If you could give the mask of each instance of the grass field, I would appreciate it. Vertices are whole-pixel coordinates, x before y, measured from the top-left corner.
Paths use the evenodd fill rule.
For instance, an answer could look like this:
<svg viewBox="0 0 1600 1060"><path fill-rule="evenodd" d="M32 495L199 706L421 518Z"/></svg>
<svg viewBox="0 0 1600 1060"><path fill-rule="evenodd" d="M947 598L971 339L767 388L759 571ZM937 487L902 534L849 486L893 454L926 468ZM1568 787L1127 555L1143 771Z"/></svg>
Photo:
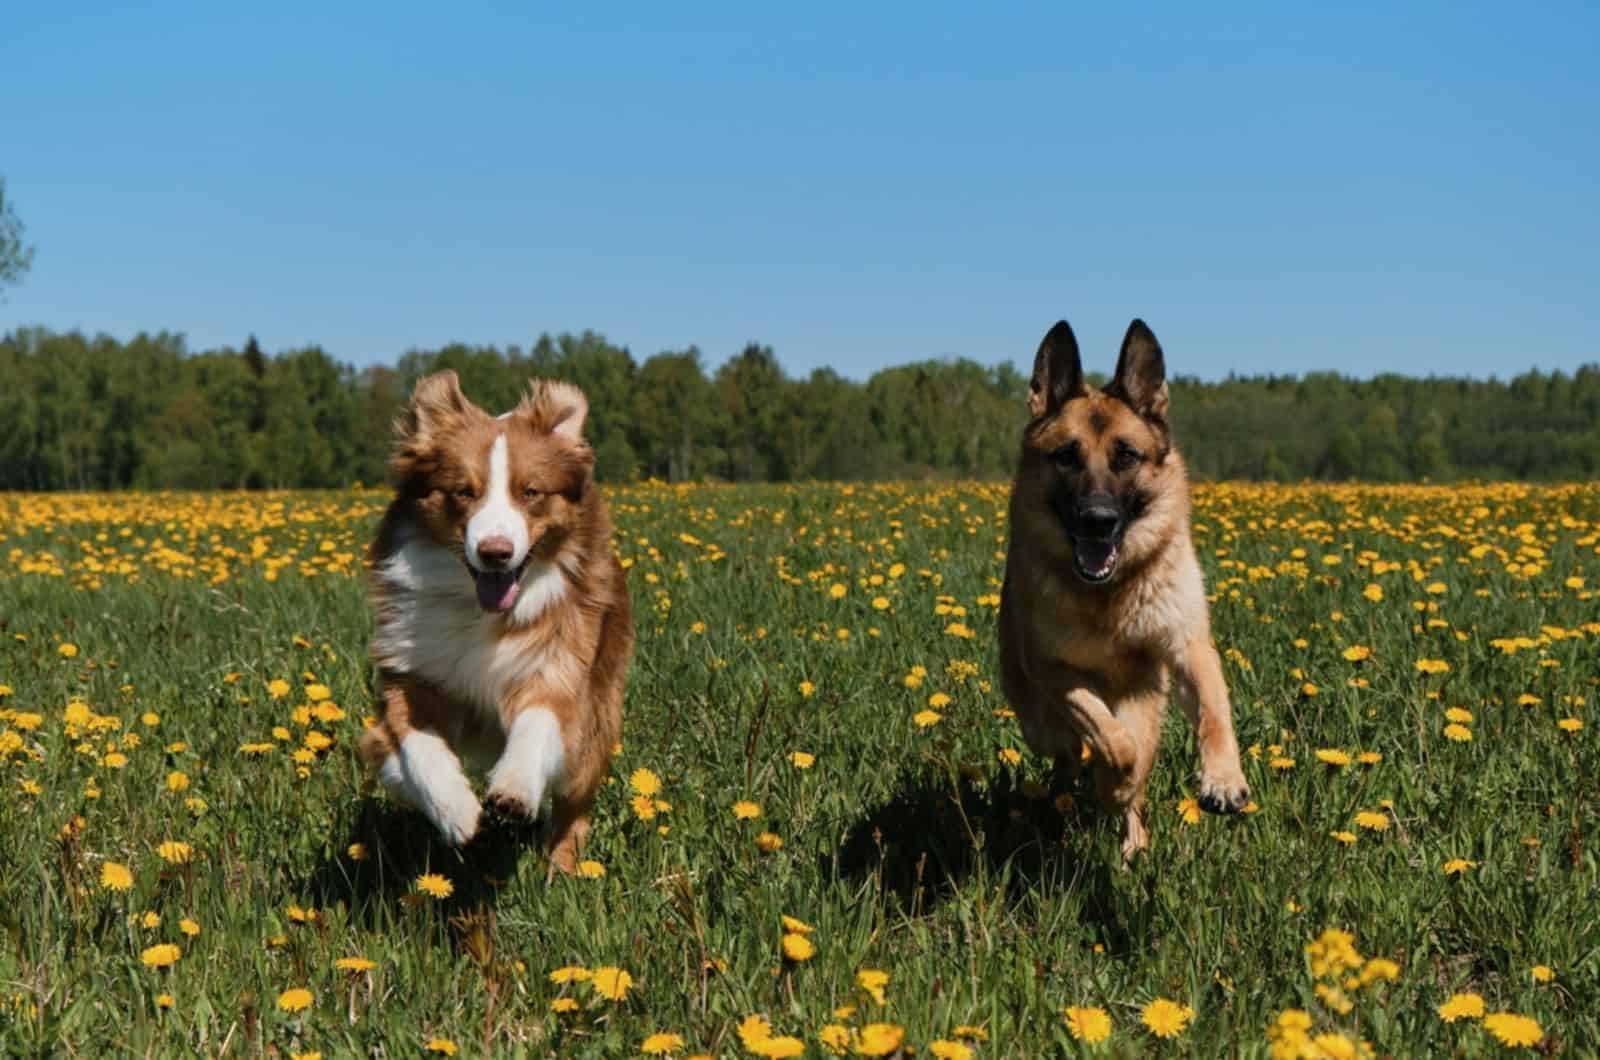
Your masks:
<svg viewBox="0 0 1600 1060"><path fill-rule="evenodd" d="M352 748L372 705L360 553L385 499L379 493L0 496L0 1055L574 1055L911 1055L1342 1056L1354 1042L1394 1056L1498 1055L1523 1040L1548 1053L1592 1057L1600 1047L1600 724L1600 487L1201 487L1195 525L1256 808L1233 820L1193 813L1194 740L1175 710L1150 788L1152 851L1123 872L1115 829L1076 793L1047 791L1048 765L1028 754L998 689L994 637L1006 526L1001 485L743 488L640 486L611 492L639 628L622 749L599 807L586 877L548 879L543 859L503 826L461 853L436 845L421 820L368 791Z"/></svg>

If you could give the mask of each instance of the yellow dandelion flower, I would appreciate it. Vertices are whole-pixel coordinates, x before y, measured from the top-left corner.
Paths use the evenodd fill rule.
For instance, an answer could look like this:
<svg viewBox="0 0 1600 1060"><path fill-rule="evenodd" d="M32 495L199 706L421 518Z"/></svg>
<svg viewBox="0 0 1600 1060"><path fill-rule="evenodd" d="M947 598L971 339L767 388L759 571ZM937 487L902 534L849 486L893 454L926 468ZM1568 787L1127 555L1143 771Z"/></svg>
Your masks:
<svg viewBox="0 0 1600 1060"><path fill-rule="evenodd" d="M1441 871L1446 875L1460 875L1473 868L1477 867L1477 862L1462 858L1453 858L1444 862L1441 867Z"/></svg>
<svg viewBox="0 0 1600 1060"><path fill-rule="evenodd" d="M297 1013L310 1007L314 1000L313 994L306 988L291 988L282 992L277 999L277 1007L288 1013Z"/></svg>
<svg viewBox="0 0 1600 1060"><path fill-rule="evenodd" d="M580 877L591 879L603 878L606 874L606 867L601 863L594 860L584 860L577 865L577 872Z"/></svg>
<svg viewBox="0 0 1600 1060"><path fill-rule="evenodd" d="M1415 661L1414 666L1417 672L1425 674L1439 674L1451 672L1450 664L1444 660L1423 658Z"/></svg>
<svg viewBox="0 0 1600 1060"><path fill-rule="evenodd" d="M740 800L733 804L732 811L737 820L752 820L760 817L762 812L761 806L757 803L747 800Z"/></svg>
<svg viewBox="0 0 1600 1060"><path fill-rule="evenodd" d="M1485 1013L1484 999L1477 993L1454 993L1446 1002L1438 1006L1437 1013L1444 1022L1455 1022L1461 1019L1480 1019Z"/></svg>
<svg viewBox="0 0 1600 1060"><path fill-rule="evenodd" d="M929 1042L928 1047L929 1053L938 1060L973 1060L975 1055L973 1050L968 1046L958 1041L943 1039L936 1039Z"/></svg>
<svg viewBox="0 0 1600 1060"><path fill-rule="evenodd" d="M890 980L889 973L881 970L864 968L858 971L856 979L859 986L879 1005L885 1004L885 989Z"/></svg>
<svg viewBox="0 0 1600 1060"><path fill-rule="evenodd" d="M798 683L797 689L803 698L809 698L815 693L815 687L814 683L808 680L804 680Z"/></svg>
<svg viewBox="0 0 1600 1060"><path fill-rule="evenodd" d="M1544 983L1552 981L1555 977L1555 973L1553 969L1547 966L1540 964L1532 966L1531 975L1535 982Z"/></svg>
<svg viewBox="0 0 1600 1060"><path fill-rule="evenodd" d="M1355 662L1363 661L1372 657L1372 649L1367 645L1356 644L1345 649L1342 653L1343 658L1348 661Z"/></svg>
<svg viewBox="0 0 1600 1060"><path fill-rule="evenodd" d="M836 1056L845 1056L849 1049L851 1038L850 1031L845 1026L835 1023L825 1025L818 1030L818 1040L827 1051Z"/></svg>
<svg viewBox="0 0 1600 1060"><path fill-rule="evenodd" d="M775 853L783 847L784 841L781 836L771 832L762 832L756 838L755 843L763 853Z"/></svg>
<svg viewBox="0 0 1600 1060"><path fill-rule="evenodd" d="M811 753L800 751L796 751L789 754L789 759L795 768L804 770L812 767L815 762L815 756Z"/></svg>
<svg viewBox="0 0 1600 1060"><path fill-rule="evenodd" d="M1532 1046L1543 1039L1543 1030L1537 1021L1529 1017L1509 1012L1488 1014L1482 1018L1482 1026L1503 1044L1511 1047Z"/></svg>
<svg viewBox="0 0 1600 1060"><path fill-rule="evenodd" d="M1074 1039L1092 1044L1104 1041L1112 1033L1112 1021L1105 1009L1098 1007L1071 1006L1064 1010L1064 1014L1069 1032Z"/></svg>
<svg viewBox="0 0 1600 1060"><path fill-rule="evenodd" d="M1178 802L1177 809L1181 819L1185 824L1194 825L1200 822L1202 814L1201 808L1196 798L1192 797L1186 797Z"/></svg>
<svg viewBox="0 0 1600 1060"><path fill-rule="evenodd" d="M1158 998L1145 1005L1141 1011L1141 1022L1158 1038L1173 1038L1183 1033L1187 1025L1194 1017L1194 1011L1191 1007L1163 998Z"/></svg>
<svg viewBox="0 0 1600 1060"><path fill-rule="evenodd" d="M1370 811L1360 811L1355 816L1355 823L1358 827L1369 830L1381 832L1387 830L1391 823L1389 818L1386 814Z"/></svg>
<svg viewBox="0 0 1600 1060"><path fill-rule="evenodd" d="M815 954L815 947L805 935L794 933L784 934L781 941L783 953L786 959L796 962L803 962L811 959Z"/></svg>
<svg viewBox="0 0 1600 1060"><path fill-rule="evenodd" d="M201 934L202 929L199 923L190 918L182 918L179 923L180 931L186 936L191 937L195 937Z"/></svg>
<svg viewBox="0 0 1600 1060"><path fill-rule="evenodd" d="M673 1033L657 1032L649 1035L643 1040L640 1046L640 1052L645 1055L666 1055L677 1051L683 1047L684 1041L683 1036Z"/></svg>
<svg viewBox="0 0 1600 1060"><path fill-rule="evenodd" d="M140 959L145 966L153 968L164 968L169 967L178 961L182 953L176 944L164 943L151 946L142 951Z"/></svg>
<svg viewBox="0 0 1600 1060"><path fill-rule="evenodd" d="M455 1042L449 1039L441 1037L433 1037L425 1045L426 1051L454 1057L458 1052L458 1048Z"/></svg>
<svg viewBox="0 0 1600 1060"><path fill-rule="evenodd" d="M158 845L157 852L162 859L170 863L177 864L185 863L191 860L192 850L190 844L184 842L169 840Z"/></svg>
<svg viewBox="0 0 1600 1060"><path fill-rule="evenodd" d="M376 962L362 956L350 956L340 958L335 961L335 966L337 970L353 973L361 973L369 971L376 967Z"/></svg>
<svg viewBox="0 0 1600 1060"><path fill-rule="evenodd" d="M1463 743L1472 741L1473 737L1472 730L1462 724L1452 723L1444 728L1443 732L1446 738L1453 742Z"/></svg>
<svg viewBox="0 0 1600 1060"><path fill-rule="evenodd" d="M629 776L629 784L632 791L638 795L652 797L660 793L662 786L659 776L648 768L638 768Z"/></svg>
<svg viewBox="0 0 1600 1060"><path fill-rule="evenodd" d="M1571 734L1575 734L1581 730L1584 726L1583 721L1575 717L1565 717L1556 722L1557 726L1564 732Z"/></svg>
<svg viewBox="0 0 1600 1060"><path fill-rule="evenodd" d="M173 792L181 792L187 790L190 785L190 779L187 774L181 771L171 771L167 776L165 783L167 790Z"/></svg>
<svg viewBox="0 0 1600 1060"><path fill-rule="evenodd" d="M551 971L548 975L548 979L552 984L561 985L573 982L587 981L591 976L591 972L587 968L580 966L564 966Z"/></svg>
<svg viewBox="0 0 1600 1060"><path fill-rule="evenodd" d="M453 893L453 884L441 874L427 873L418 877L415 882L415 890L420 893L436 899L444 899L450 897Z"/></svg>
<svg viewBox="0 0 1600 1060"><path fill-rule="evenodd" d="M904 1039L904 1029L896 1024L884 1023L868 1023L857 1032L853 1050L857 1055L868 1056L887 1056L899 1049Z"/></svg>
<svg viewBox="0 0 1600 1060"><path fill-rule="evenodd" d="M912 720L918 728L927 728L936 725L943 720L943 715L931 709L924 709L913 716Z"/></svg>
<svg viewBox="0 0 1600 1060"><path fill-rule="evenodd" d="M75 657L80 653L78 648L74 643L67 642L59 645L57 651L61 657L70 659Z"/></svg>
<svg viewBox="0 0 1600 1060"><path fill-rule="evenodd" d="M559 1014L565 1014L576 1012L579 1008L577 1001L570 997L563 997L552 1000L550 1008L552 1012Z"/></svg>
<svg viewBox="0 0 1600 1060"><path fill-rule="evenodd" d="M611 1001L622 1001L634 982L630 973L616 966L605 966L594 970L589 980L589 984L594 991L602 997Z"/></svg>
<svg viewBox="0 0 1600 1060"><path fill-rule="evenodd" d="M282 679L274 679L268 682L267 689L270 696L274 699L282 698L290 692L291 688L290 684L286 681Z"/></svg>
<svg viewBox="0 0 1600 1060"><path fill-rule="evenodd" d="M100 879L100 884L103 889L120 892L128 891L133 886L133 876L128 867L120 863L107 861L103 864Z"/></svg>
<svg viewBox="0 0 1600 1060"><path fill-rule="evenodd" d="M1330 837L1342 844L1347 845L1354 844L1357 839L1355 834L1347 831L1337 830L1329 833Z"/></svg>
<svg viewBox="0 0 1600 1060"><path fill-rule="evenodd" d="M1339 749L1319 749L1315 751L1315 756L1320 762L1336 768L1341 768L1350 764L1353 758L1346 752Z"/></svg>

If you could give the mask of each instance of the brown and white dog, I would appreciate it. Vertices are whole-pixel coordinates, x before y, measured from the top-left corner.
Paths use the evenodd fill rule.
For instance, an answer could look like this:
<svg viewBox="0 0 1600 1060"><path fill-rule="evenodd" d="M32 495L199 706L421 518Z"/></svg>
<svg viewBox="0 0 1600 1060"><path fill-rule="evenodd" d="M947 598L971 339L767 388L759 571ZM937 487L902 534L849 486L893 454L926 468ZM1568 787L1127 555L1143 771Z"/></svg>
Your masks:
<svg viewBox="0 0 1600 1060"><path fill-rule="evenodd" d="M588 403L579 388L560 382L534 381L515 410L495 418L465 398L454 371L443 371L421 380L397 425L392 470L399 486L369 553L377 625L371 649L381 677L382 718L363 736L361 751L391 795L420 809L451 844L465 844L479 831L481 808L458 757L488 768L486 799L502 812L530 819L548 813L547 832L553 865L570 873L588 828L592 805L621 732L621 707L634 634L624 571L612 550L608 511L592 479L593 453L581 435Z"/></svg>

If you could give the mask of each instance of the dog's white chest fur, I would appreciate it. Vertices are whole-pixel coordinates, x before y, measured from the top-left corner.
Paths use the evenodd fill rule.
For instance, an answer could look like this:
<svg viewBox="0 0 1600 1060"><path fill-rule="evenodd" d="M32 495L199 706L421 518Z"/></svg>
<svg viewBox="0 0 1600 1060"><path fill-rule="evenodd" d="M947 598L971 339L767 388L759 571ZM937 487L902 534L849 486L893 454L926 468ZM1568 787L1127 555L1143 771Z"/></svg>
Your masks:
<svg viewBox="0 0 1600 1060"><path fill-rule="evenodd" d="M532 622L566 595L566 582L558 566L531 561L515 606L506 619L485 612L477 605L472 580L456 555L416 535L403 533L401 546L377 567L374 574L384 593L384 606L380 608L373 644L374 658L385 669L418 675L497 722L507 692L549 663L546 652L507 632Z"/></svg>

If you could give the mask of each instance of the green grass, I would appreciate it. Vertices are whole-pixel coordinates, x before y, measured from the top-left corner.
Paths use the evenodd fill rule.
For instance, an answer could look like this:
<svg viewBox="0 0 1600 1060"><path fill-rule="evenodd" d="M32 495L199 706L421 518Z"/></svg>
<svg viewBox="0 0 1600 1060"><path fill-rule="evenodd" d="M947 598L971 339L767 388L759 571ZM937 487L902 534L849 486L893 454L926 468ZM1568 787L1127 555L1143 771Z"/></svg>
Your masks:
<svg viewBox="0 0 1600 1060"><path fill-rule="evenodd" d="M1445 1024L1434 1009L1456 990L1537 1020L1553 1052L1592 1056L1600 1040L1600 755L1596 741L1600 489L1208 488L1198 496L1197 535L1233 700L1257 813L1185 824L1178 803L1194 793L1194 739L1175 710L1149 790L1152 850L1124 872L1115 829L1084 792L1061 814L997 689L995 613L1004 546L1004 487L631 488L612 495L639 631L621 751L588 850L604 877L551 879L528 837L501 826L461 853L438 845L420 819L369 791L352 748L373 702L359 555L384 500L377 493L0 498L0 885L0 1055L422 1055L430 1038L449 1038L464 1055L631 1056L652 1031L682 1034L688 1052L745 1056L736 1027L754 1013L819 1056L825 1023L895 1023L921 1055L963 1023L988 1032L978 1056L1267 1055L1266 1027L1287 1007L1393 1055L1494 1055L1503 1049L1476 1020ZM1351 991L1352 1012L1339 1015L1315 995L1304 947L1330 926L1352 931L1361 954L1397 960L1399 979ZM625 968L635 982L620 1003L547 977L561 965ZM1140 1007L1159 996L1194 1007L1194 1022L1168 1043L1139 1026ZM670 811L644 822L630 808L629 775L644 767L659 775ZM1101 1005L1115 1026L1099 1046L1073 1040L1062 1009ZM786 966L779 950L784 913L813 925L814 958ZM311 683L325 684L346 718L303 726L293 718ZM69 736L65 716L74 697L117 727ZM301 777L289 755L310 728L333 738ZM1321 765L1317 748L1377 752L1377 764ZM910 720L939 691L952 697L941 723L922 730ZM883 1007L855 985L862 967L890 973ZM182 948L173 968L145 968L140 952L160 941ZM1446 707L1470 710L1470 743L1445 739ZM449 900L414 896L423 871L452 881ZM106 861L132 868L131 891L100 886ZM167 839L193 845L189 864L167 865L156 850ZM308 1010L282 1012L278 996L293 986L312 991ZM1361 810L1382 812L1386 832L1356 827ZM335 970L346 955L374 960L370 973ZM1520 635L1534 643L1509 655L1490 641ZM758 802L760 819L736 820L734 802ZM1457 856L1477 865L1456 877L1440 867ZM1444 660L1448 673L1419 673L1417 659ZM757 848L762 830L783 838L776 853ZM261 757L239 751L251 741L279 745ZM1341 652L1360 643L1373 658L1351 663ZM186 773L188 791L167 790L169 772Z"/></svg>

